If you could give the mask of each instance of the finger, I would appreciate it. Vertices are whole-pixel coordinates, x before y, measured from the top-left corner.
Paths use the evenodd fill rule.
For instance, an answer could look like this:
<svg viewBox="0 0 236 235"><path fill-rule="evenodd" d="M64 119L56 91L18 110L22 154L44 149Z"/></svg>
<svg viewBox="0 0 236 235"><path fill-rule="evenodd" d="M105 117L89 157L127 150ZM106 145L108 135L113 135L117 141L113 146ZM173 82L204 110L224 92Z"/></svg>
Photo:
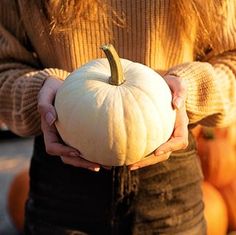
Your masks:
<svg viewBox="0 0 236 235"><path fill-rule="evenodd" d="M176 123L174 131L171 138L166 142L157 148L154 153L156 155L161 155L165 153L171 152L179 150L184 149L188 146L188 129L187 124L188 126L188 119L185 113L183 111L182 114L177 115ZM180 121L178 120L179 118L180 120Z"/></svg>
<svg viewBox="0 0 236 235"><path fill-rule="evenodd" d="M175 136L171 137L168 141L161 145L155 150L154 154L157 155L161 155L165 153L177 151L183 149L185 149L188 145L188 133L187 131L183 131L177 130L176 132L180 131L180 133L178 134L175 133ZM179 129L181 129L180 127Z"/></svg>
<svg viewBox="0 0 236 235"><path fill-rule="evenodd" d="M45 82L38 95L39 104L40 103L47 104L48 102L51 103L54 101L55 95L59 87L61 86L62 82L60 79L53 77L49 77Z"/></svg>
<svg viewBox="0 0 236 235"><path fill-rule="evenodd" d="M46 151L49 155L56 156L64 155L74 157L81 157L83 156L80 152L75 149L68 146L62 144L58 142L54 142L56 143L49 143L45 144Z"/></svg>
<svg viewBox="0 0 236 235"><path fill-rule="evenodd" d="M159 156L166 153L171 152L177 151L183 149L184 149L188 146L188 142L185 137L173 137L167 142L163 144L155 150L154 154L157 156Z"/></svg>
<svg viewBox="0 0 236 235"><path fill-rule="evenodd" d="M45 115L44 116L45 120L49 126L53 125L55 122L57 118L57 115L55 109L52 107L50 107L51 105L48 106L48 110L46 110L47 108L45 108Z"/></svg>
<svg viewBox="0 0 236 235"><path fill-rule="evenodd" d="M77 156L81 157L82 155L79 151L74 148L64 145L61 142L61 140L58 135L56 129L54 125L49 127L44 128L43 132L46 151L48 154L58 156L64 155L71 156Z"/></svg>
<svg viewBox="0 0 236 235"><path fill-rule="evenodd" d="M107 170L111 170L113 168L110 166L106 166L102 165L103 168Z"/></svg>
<svg viewBox="0 0 236 235"><path fill-rule="evenodd" d="M53 102L51 101L49 101L47 102L43 100L39 100L38 106L38 110L41 115L42 118L46 121L49 126L50 126L56 121L57 117L56 111L54 107L51 103Z"/></svg>
<svg viewBox="0 0 236 235"><path fill-rule="evenodd" d="M45 108L49 109L48 108L49 104L51 104L51 108L53 107L52 103L53 104L56 93L56 90L55 90L45 87L44 89L43 87L39 93L38 98L38 111L41 113L45 113ZM52 110L47 110L50 111Z"/></svg>
<svg viewBox="0 0 236 235"><path fill-rule="evenodd" d="M43 104L51 103L55 100L54 99L56 92L56 90L49 87L43 87L40 91L38 95L38 99L40 104L42 103Z"/></svg>
<svg viewBox="0 0 236 235"><path fill-rule="evenodd" d="M181 96L185 97L185 96L187 89L187 85L186 81L177 76L173 75L165 75L164 78L171 90L173 94L177 96Z"/></svg>
<svg viewBox="0 0 236 235"><path fill-rule="evenodd" d="M66 164L67 164L77 167L88 169L92 171L98 172L100 169L100 165L96 163L93 163L82 158L78 157L73 157L61 156L62 161Z"/></svg>
<svg viewBox="0 0 236 235"><path fill-rule="evenodd" d="M151 165L153 165L159 163L168 159L170 155L170 153L167 153L162 155L156 156L153 154L136 163L129 166L129 169L132 170L137 170L137 169Z"/></svg>
<svg viewBox="0 0 236 235"><path fill-rule="evenodd" d="M63 82L59 80L54 78L50 78L46 80L43 86L38 95L38 111L41 115L47 122L50 126L51 125L56 121L57 117L56 111L53 105L56 93L59 87L60 87L62 83Z"/></svg>
<svg viewBox="0 0 236 235"><path fill-rule="evenodd" d="M164 78L170 88L172 92L172 104L174 108L179 109L184 106L187 92L187 86L186 82L182 79L176 76L172 75L166 75Z"/></svg>
<svg viewBox="0 0 236 235"><path fill-rule="evenodd" d="M175 109L179 110L184 107L185 102L184 98L183 98L180 96L176 96L178 95L174 96L173 95L172 104L174 108Z"/></svg>
<svg viewBox="0 0 236 235"><path fill-rule="evenodd" d="M160 146L155 150L154 154L157 155L161 155L170 152L172 152L187 148L188 144L188 134L184 134L184 135L172 137L165 143Z"/></svg>

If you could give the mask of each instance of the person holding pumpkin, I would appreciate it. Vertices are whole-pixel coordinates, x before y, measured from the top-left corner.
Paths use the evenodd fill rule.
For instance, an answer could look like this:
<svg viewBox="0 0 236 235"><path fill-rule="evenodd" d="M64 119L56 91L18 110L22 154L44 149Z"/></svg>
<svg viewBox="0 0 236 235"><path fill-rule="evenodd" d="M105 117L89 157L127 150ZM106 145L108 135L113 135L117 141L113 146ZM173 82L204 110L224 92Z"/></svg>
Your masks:
<svg viewBox="0 0 236 235"><path fill-rule="evenodd" d="M62 0L45 1L41 0L17 0L11 1L3 0L0 4L0 117L12 131L21 136L35 136L34 150L30 170L30 192L26 207L25 234L197 234L206 234L206 229L203 213L203 205L200 184L201 186L202 175L197 157L193 138L189 130L192 125L225 126L236 120L236 85L235 81L236 61L236 2L232 0L186 1L182 0L172 1L138 1ZM172 91L172 102L177 114L173 134L168 141L156 149L152 155L127 167L120 168L104 166L85 160L79 150L66 145L62 142L54 125L57 115L53 104L57 91L71 72L92 59L104 57L99 47L107 42L112 43L121 57L147 65L162 75Z"/></svg>

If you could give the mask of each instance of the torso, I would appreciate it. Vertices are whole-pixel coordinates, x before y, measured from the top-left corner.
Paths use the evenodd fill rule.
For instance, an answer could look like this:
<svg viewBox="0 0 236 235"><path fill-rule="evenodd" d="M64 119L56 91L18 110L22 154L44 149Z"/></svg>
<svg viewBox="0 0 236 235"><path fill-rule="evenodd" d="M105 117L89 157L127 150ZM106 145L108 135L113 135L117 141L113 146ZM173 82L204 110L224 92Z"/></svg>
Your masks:
<svg viewBox="0 0 236 235"><path fill-rule="evenodd" d="M111 27L107 29L102 21L103 20L98 13L97 22L88 22L82 21L78 23L76 28L65 32L58 33L49 31L48 22L41 11L33 3L31 9L27 9L28 1L24 0L19 0L21 12L29 12L24 19L25 27L31 42L40 60L44 67L55 67L71 71L89 61L104 56L100 48L101 44L109 43L113 44L121 57L145 64L156 70L165 70L174 65L193 60L193 43L183 38L183 36L173 24L177 24L176 20L181 20L167 17L169 4L169 1L159 0L160 1L145 0L147 1L135 0L129 1L123 0L119 1L115 0L111 1L112 6L115 11L119 12L123 11L125 13L127 22L125 27L120 27L113 23L111 23L112 19L108 17L108 23ZM185 45L181 42L185 40Z"/></svg>

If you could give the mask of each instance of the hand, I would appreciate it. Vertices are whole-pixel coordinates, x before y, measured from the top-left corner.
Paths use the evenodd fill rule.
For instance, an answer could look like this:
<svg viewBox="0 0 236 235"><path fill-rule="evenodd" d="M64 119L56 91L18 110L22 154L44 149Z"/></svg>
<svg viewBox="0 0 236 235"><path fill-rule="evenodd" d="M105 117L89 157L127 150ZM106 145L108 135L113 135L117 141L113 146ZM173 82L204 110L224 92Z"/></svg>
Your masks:
<svg viewBox="0 0 236 235"><path fill-rule="evenodd" d="M79 151L73 148L62 143L60 137L54 124L57 118L56 110L53 105L54 98L58 89L62 84L63 81L60 80L55 77L49 77L45 82L38 95L38 110L41 116L41 128L44 136L44 140L47 153L51 155L60 156L63 162L67 164L88 169L94 171L99 171L100 167L97 163L93 163L85 160Z"/></svg>
<svg viewBox="0 0 236 235"><path fill-rule="evenodd" d="M133 170L158 163L167 160L172 152L178 150L185 149L188 145L188 124L189 120L186 111L185 103L186 97L186 85L180 78L173 75L167 75L163 77L172 91L172 104L176 111L176 117L174 129L173 133L169 140L165 143L160 146L150 155L146 157L142 160L136 163L129 166L130 169Z"/></svg>

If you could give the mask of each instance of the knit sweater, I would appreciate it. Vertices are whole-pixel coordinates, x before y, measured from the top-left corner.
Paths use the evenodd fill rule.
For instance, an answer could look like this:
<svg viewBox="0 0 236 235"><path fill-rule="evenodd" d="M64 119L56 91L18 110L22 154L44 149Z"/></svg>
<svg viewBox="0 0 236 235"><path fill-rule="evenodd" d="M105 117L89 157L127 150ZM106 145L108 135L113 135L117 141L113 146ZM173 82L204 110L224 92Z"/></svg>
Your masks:
<svg viewBox="0 0 236 235"><path fill-rule="evenodd" d="M189 37L174 26L181 23L177 13L175 18L169 13L171 0L159 0L155 1L149 0L110 0L110 4L115 11L119 12L123 11L127 21L125 27L120 27L116 24L111 24L109 31L105 26L99 11L97 13L97 20L92 22L84 20L78 21L72 29L58 33L50 30L49 23L42 11L33 1L23 0L2 0L0 4L0 120L3 120L12 131L23 136L36 135L40 133L40 118L37 108L37 96L45 80L51 76L55 76L63 80L68 76L70 72L93 59L105 57L99 48L102 44L112 43L117 50L120 57L142 63L157 71L163 70L170 74L178 75L188 83L186 106L190 123L200 123L204 125L226 126L236 120L236 85L235 81L236 69L236 0L228 1L230 6L217 17L219 21L216 38L221 40L213 41L213 51L209 54L202 57L201 61L196 61L196 56L194 52L195 44L194 35L200 29L193 25L193 36ZM111 17L108 16L108 21L112 21ZM201 42L204 48L208 46Z"/></svg>

